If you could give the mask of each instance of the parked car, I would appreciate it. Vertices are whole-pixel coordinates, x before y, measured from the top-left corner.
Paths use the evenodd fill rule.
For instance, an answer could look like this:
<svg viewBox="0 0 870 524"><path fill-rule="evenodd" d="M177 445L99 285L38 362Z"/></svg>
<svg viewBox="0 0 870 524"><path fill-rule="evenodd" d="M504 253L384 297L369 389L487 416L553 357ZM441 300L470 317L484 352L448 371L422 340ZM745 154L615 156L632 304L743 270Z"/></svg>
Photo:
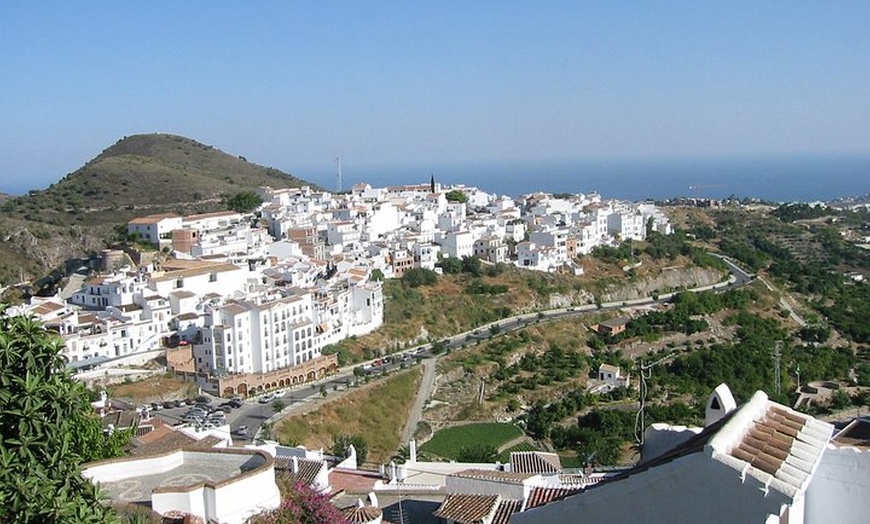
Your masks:
<svg viewBox="0 0 870 524"><path fill-rule="evenodd" d="M151 409L156 411L162 409L162 405L160 403L154 402L155 403L151 403Z"/></svg>
<svg viewBox="0 0 870 524"><path fill-rule="evenodd" d="M266 394L257 401L261 404L266 404L274 400L274 395L270 394Z"/></svg>
<svg viewBox="0 0 870 524"><path fill-rule="evenodd" d="M247 435L247 431L248 429L246 425L241 425L233 432L237 435L241 436L245 436Z"/></svg>
<svg viewBox="0 0 870 524"><path fill-rule="evenodd" d="M228 405L234 408L240 408L243 404L242 400L240 398L239 400L233 399L228 402Z"/></svg>

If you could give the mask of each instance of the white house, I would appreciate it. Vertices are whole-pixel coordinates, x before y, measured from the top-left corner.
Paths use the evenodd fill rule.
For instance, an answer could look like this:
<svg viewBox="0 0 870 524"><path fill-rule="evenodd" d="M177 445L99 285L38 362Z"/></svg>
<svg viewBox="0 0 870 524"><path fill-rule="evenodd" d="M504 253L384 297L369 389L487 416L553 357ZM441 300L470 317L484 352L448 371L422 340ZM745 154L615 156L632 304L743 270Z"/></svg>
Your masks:
<svg viewBox="0 0 870 524"><path fill-rule="evenodd" d="M158 214L150 215L133 219L127 225L127 233L130 235L138 234L142 239L155 246L161 249L171 245L171 232L176 229L180 229L183 224L183 220L181 216L173 213Z"/></svg>
<svg viewBox="0 0 870 524"><path fill-rule="evenodd" d="M219 522L229 524L242 524L253 514L278 507L281 501L280 494L275 481L275 458L264 452L234 448L212 449L179 450L154 455L125 457L87 464L81 475L99 485L104 494L113 501L150 506L152 510L163 516L171 512L181 512L191 514L209 522Z"/></svg>
<svg viewBox="0 0 870 524"><path fill-rule="evenodd" d="M510 522L518 524L545 522L556 524L577 522L577 515L590 522L637 522L640 517L646 523L700 522L713 523L749 522L774 523L863 523L870 512L870 482L866 435L856 431L860 438L850 440L848 432L832 441L834 426L769 400L763 392L757 392L743 407L730 409L722 389L718 388L708 403L708 425L699 433L681 432L682 441L674 447L609 480L578 493L565 496L548 504L514 515Z"/></svg>
<svg viewBox="0 0 870 524"><path fill-rule="evenodd" d="M457 258L461 258L473 255L473 249L474 239L471 233L467 231L448 231L441 237L440 242L442 250L445 255Z"/></svg>

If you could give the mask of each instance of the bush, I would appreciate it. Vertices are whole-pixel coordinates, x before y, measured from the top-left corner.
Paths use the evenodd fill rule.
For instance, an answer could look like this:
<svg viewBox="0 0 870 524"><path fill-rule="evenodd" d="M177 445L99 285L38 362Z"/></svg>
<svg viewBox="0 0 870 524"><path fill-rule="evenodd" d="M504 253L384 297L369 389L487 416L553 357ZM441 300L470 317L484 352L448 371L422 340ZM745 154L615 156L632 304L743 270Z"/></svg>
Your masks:
<svg viewBox="0 0 870 524"><path fill-rule="evenodd" d="M438 275L434 271L423 268L412 268L404 273L402 280L403 283L410 287L416 287L434 285L438 279Z"/></svg>

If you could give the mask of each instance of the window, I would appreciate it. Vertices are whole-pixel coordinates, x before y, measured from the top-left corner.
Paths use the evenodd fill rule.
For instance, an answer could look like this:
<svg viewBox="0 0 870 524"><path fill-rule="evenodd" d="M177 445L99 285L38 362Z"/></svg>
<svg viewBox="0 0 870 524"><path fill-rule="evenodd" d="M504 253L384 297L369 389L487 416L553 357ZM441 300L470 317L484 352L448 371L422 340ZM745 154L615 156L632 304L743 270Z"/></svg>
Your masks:
<svg viewBox="0 0 870 524"><path fill-rule="evenodd" d="M175 282L175 288L182 288L184 284L183 278L178 278Z"/></svg>
<svg viewBox="0 0 870 524"><path fill-rule="evenodd" d="M209 282L216 282L217 280L217 274L215 273L210 273L209 278Z"/></svg>

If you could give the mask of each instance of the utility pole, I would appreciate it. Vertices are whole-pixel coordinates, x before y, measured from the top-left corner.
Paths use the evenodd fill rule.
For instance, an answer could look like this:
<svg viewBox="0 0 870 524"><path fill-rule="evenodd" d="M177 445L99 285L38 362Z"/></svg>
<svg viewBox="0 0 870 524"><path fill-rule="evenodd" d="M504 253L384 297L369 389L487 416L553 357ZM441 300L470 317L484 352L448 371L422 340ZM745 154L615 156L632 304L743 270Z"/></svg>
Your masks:
<svg viewBox="0 0 870 524"><path fill-rule="evenodd" d="M782 341L776 341L774 350L775 370L775 391L778 396L781 392L781 353Z"/></svg>
<svg viewBox="0 0 870 524"><path fill-rule="evenodd" d="M340 155L335 156L335 161L337 168L337 191L339 194L342 190L342 174L341 159Z"/></svg>
<svg viewBox="0 0 870 524"><path fill-rule="evenodd" d="M651 369L655 366L675 356L675 352L668 354L657 360L648 364L643 364L639 358L637 361L637 370L639 378L638 386L639 398L639 408L636 416L635 433L635 438L639 446L642 448L644 444L645 418L645 407L648 390L647 379L651 378Z"/></svg>

